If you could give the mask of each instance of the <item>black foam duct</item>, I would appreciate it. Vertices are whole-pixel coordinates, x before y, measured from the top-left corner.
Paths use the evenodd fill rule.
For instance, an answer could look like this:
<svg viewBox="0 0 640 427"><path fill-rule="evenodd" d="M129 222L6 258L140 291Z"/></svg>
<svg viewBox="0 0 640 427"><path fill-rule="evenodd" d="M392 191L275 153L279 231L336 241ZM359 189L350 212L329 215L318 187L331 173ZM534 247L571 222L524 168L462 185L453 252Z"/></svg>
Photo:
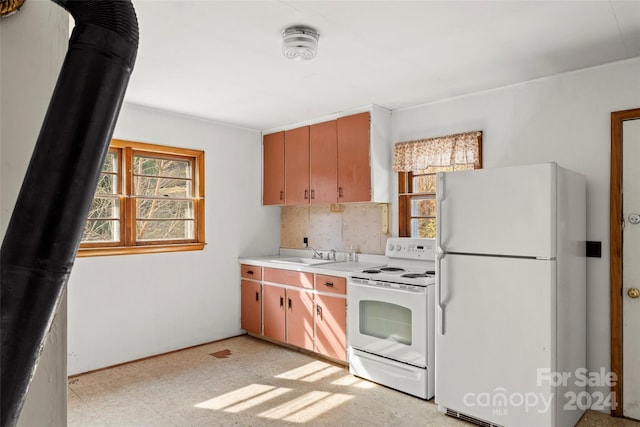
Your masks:
<svg viewBox="0 0 640 427"><path fill-rule="evenodd" d="M75 22L68 49L0 250L0 309L1 358L0 375L0 422L2 427L16 425L33 376L74 263L88 212L135 61L138 47L138 25L134 7L130 0L52 0L73 15Z"/></svg>

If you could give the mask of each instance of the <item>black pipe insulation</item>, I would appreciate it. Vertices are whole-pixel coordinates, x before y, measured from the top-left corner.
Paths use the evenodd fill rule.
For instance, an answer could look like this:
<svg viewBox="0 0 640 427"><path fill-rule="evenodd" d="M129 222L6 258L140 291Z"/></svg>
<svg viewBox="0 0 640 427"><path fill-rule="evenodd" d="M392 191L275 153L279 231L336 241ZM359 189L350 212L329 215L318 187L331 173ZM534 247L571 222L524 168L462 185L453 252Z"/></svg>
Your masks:
<svg viewBox="0 0 640 427"><path fill-rule="evenodd" d="M130 0L52 0L73 15L75 22L68 49L0 250L0 309L1 358L0 375L0 423L2 427L16 425L45 342L73 266L90 206L134 64L138 47L138 25L134 7Z"/></svg>

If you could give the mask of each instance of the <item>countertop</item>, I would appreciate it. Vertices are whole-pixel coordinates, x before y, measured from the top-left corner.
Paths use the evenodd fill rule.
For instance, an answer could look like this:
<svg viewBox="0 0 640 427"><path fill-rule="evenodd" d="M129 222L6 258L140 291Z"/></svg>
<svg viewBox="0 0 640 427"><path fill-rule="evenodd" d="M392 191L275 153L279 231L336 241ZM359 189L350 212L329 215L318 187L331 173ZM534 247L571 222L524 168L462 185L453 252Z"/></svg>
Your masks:
<svg viewBox="0 0 640 427"><path fill-rule="evenodd" d="M344 261L341 253L338 256L338 261L329 263L309 266L275 262L272 261L295 256L304 256L309 257L308 251L294 250L281 250L281 254L264 256L252 256L242 257L238 259L239 263L265 267L307 272L337 276L346 277L351 273L369 268L382 266L387 264L387 258L381 255L358 254L357 261Z"/></svg>

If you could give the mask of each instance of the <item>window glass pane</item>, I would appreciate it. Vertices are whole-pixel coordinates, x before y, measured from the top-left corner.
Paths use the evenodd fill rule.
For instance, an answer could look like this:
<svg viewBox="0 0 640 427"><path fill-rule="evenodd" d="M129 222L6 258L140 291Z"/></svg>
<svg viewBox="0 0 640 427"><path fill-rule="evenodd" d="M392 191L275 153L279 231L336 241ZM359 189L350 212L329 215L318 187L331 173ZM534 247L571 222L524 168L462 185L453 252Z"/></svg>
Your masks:
<svg viewBox="0 0 640 427"><path fill-rule="evenodd" d="M422 238L436 238L436 218L415 218L411 220L411 237Z"/></svg>
<svg viewBox="0 0 640 427"><path fill-rule="evenodd" d="M101 242L119 242L120 226L118 220L90 219L85 224L82 239L83 242L92 242L96 243Z"/></svg>
<svg viewBox="0 0 640 427"><path fill-rule="evenodd" d="M432 174L433 175L419 175L413 177L413 193L435 193L436 189L436 175Z"/></svg>
<svg viewBox="0 0 640 427"><path fill-rule="evenodd" d="M136 218L141 219L193 219L194 217L193 201L189 200L178 200L146 199L136 199Z"/></svg>
<svg viewBox="0 0 640 427"><path fill-rule="evenodd" d="M119 201L117 198L101 197L95 197L92 201L88 216L89 219L119 219Z"/></svg>
<svg viewBox="0 0 640 427"><path fill-rule="evenodd" d="M145 176L136 176L134 179L134 194L141 196L168 197L191 197L192 193L191 180L164 178L160 178Z"/></svg>
<svg viewBox="0 0 640 427"><path fill-rule="evenodd" d="M106 173L102 173L99 178L95 193L96 195L117 194L117 180L118 178L116 174Z"/></svg>
<svg viewBox="0 0 640 427"><path fill-rule="evenodd" d="M103 165L102 172L116 172L118 171L117 162L118 157L116 152L112 151L109 151L105 159L105 161Z"/></svg>
<svg viewBox="0 0 640 427"><path fill-rule="evenodd" d="M192 220L137 220L137 241L143 241L166 240L177 240L194 239L194 225Z"/></svg>
<svg viewBox="0 0 640 427"><path fill-rule="evenodd" d="M359 317L360 322L359 327L360 333L379 338L392 340L403 344L412 345L411 316L412 314L409 308L395 304L370 300L361 300L359 303Z"/></svg>
<svg viewBox="0 0 640 427"><path fill-rule="evenodd" d="M435 199L431 198L413 198L411 201L411 216L426 217L432 217L436 215L436 203Z"/></svg>
<svg viewBox="0 0 640 427"><path fill-rule="evenodd" d="M134 158L134 175L143 175L180 178L191 178L191 163L188 161L156 157L149 157L136 155Z"/></svg>

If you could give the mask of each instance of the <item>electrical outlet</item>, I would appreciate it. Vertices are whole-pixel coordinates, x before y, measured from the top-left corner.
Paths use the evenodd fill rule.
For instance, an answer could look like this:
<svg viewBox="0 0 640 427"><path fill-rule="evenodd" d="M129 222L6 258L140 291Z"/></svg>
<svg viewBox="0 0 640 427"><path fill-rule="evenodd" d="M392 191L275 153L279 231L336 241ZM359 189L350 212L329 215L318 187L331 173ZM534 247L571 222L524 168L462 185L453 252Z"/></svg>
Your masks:
<svg viewBox="0 0 640 427"><path fill-rule="evenodd" d="M308 239L307 237L303 237L303 244L305 248L308 247Z"/></svg>

